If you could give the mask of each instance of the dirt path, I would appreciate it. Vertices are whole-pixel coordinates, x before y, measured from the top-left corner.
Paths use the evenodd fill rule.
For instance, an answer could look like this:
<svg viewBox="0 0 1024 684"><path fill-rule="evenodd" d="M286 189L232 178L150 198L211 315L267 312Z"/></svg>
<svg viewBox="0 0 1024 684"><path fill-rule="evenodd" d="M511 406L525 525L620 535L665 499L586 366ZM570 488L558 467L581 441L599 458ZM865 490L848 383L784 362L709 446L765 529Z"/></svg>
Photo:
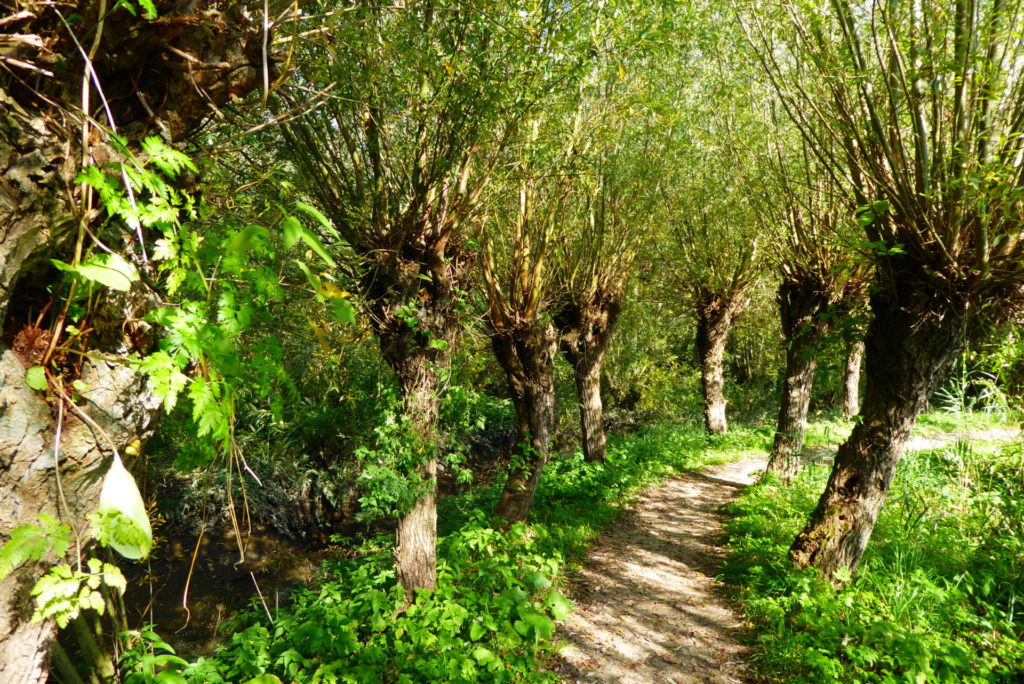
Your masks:
<svg viewBox="0 0 1024 684"><path fill-rule="evenodd" d="M566 682L604 682L678 684L700 682L733 683L747 680L746 648L741 642L741 622L722 597L719 581L714 580L723 560L721 506L733 500L744 487L754 482L765 461L751 459L709 468L701 472L682 475L661 486L645 491L631 512L624 515L613 529L598 538L583 570L572 580L571 591L577 608L561 629L560 638L569 644L560 652L556 668Z"/></svg>

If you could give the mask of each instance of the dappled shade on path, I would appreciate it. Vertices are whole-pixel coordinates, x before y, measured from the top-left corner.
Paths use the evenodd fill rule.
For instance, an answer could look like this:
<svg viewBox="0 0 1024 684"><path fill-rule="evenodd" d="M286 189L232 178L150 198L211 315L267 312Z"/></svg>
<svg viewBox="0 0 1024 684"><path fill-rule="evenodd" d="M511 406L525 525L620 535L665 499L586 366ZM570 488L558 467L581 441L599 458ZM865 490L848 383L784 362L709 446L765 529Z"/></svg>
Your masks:
<svg viewBox="0 0 1024 684"><path fill-rule="evenodd" d="M576 610L561 629L561 638L567 642L556 667L566 682L608 682L639 683L741 682L748 679L748 648L743 644L741 620L724 601L715 578L723 559L721 507L736 497L741 489L755 480L764 466L764 460L746 460L684 475L642 494L632 511L623 516L612 530L598 538L583 568L571 583Z"/></svg>

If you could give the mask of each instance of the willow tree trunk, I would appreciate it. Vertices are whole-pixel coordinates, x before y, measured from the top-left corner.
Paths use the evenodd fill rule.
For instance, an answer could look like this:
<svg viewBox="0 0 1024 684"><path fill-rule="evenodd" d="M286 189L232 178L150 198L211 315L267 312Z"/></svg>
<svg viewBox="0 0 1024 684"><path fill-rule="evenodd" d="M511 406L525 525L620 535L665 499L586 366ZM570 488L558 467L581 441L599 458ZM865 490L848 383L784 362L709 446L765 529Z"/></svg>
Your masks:
<svg viewBox="0 0 1024 684"><path fill-rule="evenodd" d="M742 312L744 305L742 295L738 293L726 296L710 293L703 293L698 297L697 310L696 349L701 369L701 385L704 404L705 426L710 433L725 433L727 429L726 407L727 403L724 392L724 355L728 333L736 319Z"/></svg>
<svg viewBox="0 0 1024 684"><path fill-rule="evenodd" d="M819 280L812 278L799 278L791 277L783 280L779 287L778 299L781 323L787 346L785 375L772 453L766 470L786 480L796 474L799 466L799 453L802 447L807 421L818 351L829 326L821 316L829 306L829 298Z"/></svg>
<svg viewBox="0 0 1024 684"><path fill-rule="evenodd" d="M603 462L606 458L606 437L603 414L603 404L601 392L601 372L603 360L594 360L578 361L574 367L574 379L578 395L580 421L584 459L589 462Z"/></svg>
<svg viewBox="0 0 1024 684"><path fill-rule="evenodd" d="M517 442L510 460L508 479L495 509L496 515L510 522L525 520L528 516L541 475L549 455L555 401L554 384L554 358L557 351L558 336L550 323L536 323L493 333L492 342L496 355L508 378L512 400L517 416Z"/></svg>
<svg viewBox="0 0 1024 684"><path fill-rule="evenodd" d="M851 419L860 412L860 385L861 365L865 347L864 340L857 340L851 344L845 361L843 395L843 412L845 418Z"/></svg>
<svg viewBox="0 0 1024 684"><path fill-rule="evenodd" d="M608 344L622 308L622 291L609 293L600 292L590 300L580 304L575 303L564 306L554 317L561 339L560 347L565 357L573 367L578 398L584 460L592 462L603 462L606 457L606 437L601 389L601 375Z"/></svg>
<svg viewBox="0 0 1024 684"><path fill-rule="evenodd" d="M424 479L426 488L410 510L400 517L396 535L396 577L411 599L417 590L433 590L436 586L436 551L437 529L436 492L437 456L438 376L428 360L421 356L407 359L399 375L402 388L405 414L416 434L417 447L422 450L423 460L418 469L418 474Z"/></svg>
<svg viewBox="0 0 1024 684"><path fill-rule="evenodd" d="M947 376L954 361L966 343L966 307L947 306L945 311L931 310L938 298L928 299L929 291L908 278L909 286L900 288L900 297L886 292L874 294L870 300L874 315L866 339L866 389L861 417L848 439L838 450L828 483L804 530L797 536L790 550L790 557L799 567L814 566L831 578L840 567L855 570L863 554L917 416L925 407L930 396Z"/></svg>
<svg viewBox="0 0 1024 684"><path fill-rule="evenodd" d="M32 390L25 384L26 369L45 360L54 313L61 310L48 291L59 277L49 259L70 260L74 232L81 222L82 190L74 181L83 159L79 113L83 62L52 4L27 0L0 27L12 40L0 40L11 60L0 71L0 317L3 321L0 354L0 540L16 526L37 523L42 512L75 527L85 543L89 542L87 515L96 509L101 479L110 463L111 445L88 428L70 408L60 413L54 393ZM175 13L173 1L156 2L160 18L149 22L111 5L93 61L117 123L132 148L144 135L187 136L212 110L235 96L243 96L259 83L261 32L241 3L213 3L200 0L191 14ZM95 298L91 349L107 360L95 363L56 358L61 370L85 383L78 408L106 431L118 448L148 435L157 404L128 357L147 351L155 339L143 320L152 301L135 288L129 293ZM29 591L54 557L20 566L0 583L0 682L45 682L48 653L55 629L52 621L30 622L33 606ZM60 6L64 15L80 17L82 41L96 36L99 3L83 0ZM92 128L88 139L95 159L118 160L118 152L104 145L104 136ZM57 471L67 504L57 506ZM106 244L118 246L110 225ZM44 308L50 316L35 324ZM62 417L58 442L57 415ZM89 114L102 119L101 109Z"/></svg>
<svg viewBox="0 0 1024 684"><path fill-rule="evenodd" d="M402 394L403 412L412 431L412 446L423 455L417 470L423 489L411 509L400 516L396 537L396 576L411 601L418 590L432 591L436 586L436 553L437 531L436 493L437 453L440 446L438 426L440 379L450 365L451 354L461 337L463 323L460 315L461 291L468 268L469 254L460 243L439 232L424 227L418 240L411 240L392 249L376 250L365 256L372 261L363 278L363 293L370 305L371 319L384 359L396 374ZM413 315L409 314L412 301L417 305Z"/></svg>

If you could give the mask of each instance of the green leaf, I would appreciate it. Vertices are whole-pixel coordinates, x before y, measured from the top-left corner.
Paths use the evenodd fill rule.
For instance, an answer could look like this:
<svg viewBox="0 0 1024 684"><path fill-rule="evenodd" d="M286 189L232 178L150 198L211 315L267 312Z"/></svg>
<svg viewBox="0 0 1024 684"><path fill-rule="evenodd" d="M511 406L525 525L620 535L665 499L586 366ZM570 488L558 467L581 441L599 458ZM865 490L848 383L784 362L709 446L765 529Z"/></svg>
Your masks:
<svg viewBox="0 0 1024 684"><path fill-rule="evenodd" d="M470 636L471 640L476 641L480 639L486 632L486 628L482 624L478 622L473 622L470 628Z"/></svg>
<svg viewBox="0 0 1024 684"><path fill-rule="evenodd" d="M435 349L443 351L448 349L449 345L447 341L439 339L432 339L429 343L429 348Z"/></svg>
<svg viewBox="0 0 1024 684"><path fill-rule="evenodd" d="M282 224L284 234L283 239L286 250L291 249L298 241L303 231L303 227L297 218L289 215L283 219Z"/></svg>
<svg viewBox="0 0 1024 684"><path fill-rule="evenodd" d="M319 292L322 287L320 278L311 272L307 265L302 261L298 260L294 260L296 264L305 275L311 287L314 291Z"/></svg>
<svg viewBox="0 0 1024 684"><path fill-rule="evenodd" d="M319 238L314 233L302 227L300 235L301 238L313 252L322 258L329 267L335 268L337 264L329 254Z"/></svg>
<svg viewBox="0 0 1024 684"><path fill-rule="evenodd" d="M157 11L153 0L138 0L139 4L143 9L147 19L152 20L157 17Z"/></svg>
<svg viewBox="0 0 1024 684"><path fill-rule="evenodd" d="M169 146L156 136L149 136L143 142L142 146L144 153L150 157L148 161L159 168L162 173L173 180L185 167L197 173L197 167L187 155ZM156 10L151 0L140 0L140 5L145 8L147 18L152 19L156 17ZM149 15L152 8L152 16Z"/></svg>
<svg viewBox="0 0 1024 684"><path fill-rule="evenodd" d="M36 561L52 549L55 556L62 557L66 551L70 542L70 527L45 514L39 514L39 525L28 524L16 527L9 531L9 540L0 547L0 581L17 567L28 561Z"/></svg>
<svg viewBox="0 0 1024 684"><path fill-rule="evenodd" d="M331 302L332 311L337 321L342 324L354 324L356 321L354 308L350 301L343 299L332 299Z"/></svg>
<svg viewBox="0 0 1024 684"><path fill-rule="evenodd" d="M473 650L473 656L480 665L487 665L498 660L493 652L483 646L479 646Z"/></svg>
<svg viewBox="0 0 1024 684"><path fill-rule="evenodd" d="M25 380L27 385L32 389L42 391L46 390L48 385L45 373L45 369L41 366L33 366L27 370Z"/></svg>
<svg viewBox="0 0 1024 684"><path fill-rule="evenodd" d="M241 254L246 252L252 248L254 240L258 237L263 238L270 237L266 228L256 225L251 225L236 233L231 240L226 249L229 254Z"/></svg>
<svg viewBox="0 0 1024 684"><path fill-rule="evenodd" d="M134 266L129 263L122 257L116 254L99 254L75 266L56 260L51 260L54 266L63 271L77 274L86 279L120 291L126 291L130 289L131 285L139 280L139 276Z"/></svg>
<svg viewBox="0 0 1024 684"><path fill-rule="evenodd" d="M526 585L535 590L547 588L551 586L551 581L541 572L535 570L526 574L525 579Z"/></svg>
<svg viewBox="0 0 1024 684"><path fill-rule="evenodd" d="M572 602L559 592L551 592L551 594L543 604L549 609L553 618L557 621L564 621L571 612L573 606Z"/></svg>
<svg viewBox="0 0 1024 684"><path fill-rule="evenodd" d="M528 636L531 631L535 638L542 638L547 640L551 638L554 632L555 624L552 620L542 613L526 605L521 604L516 609L522 620L514 623L515 630L524 636Z"/></svg>
<svg viewBox="0 0 1024 684"><path fill-rule="evenodd" d="M309 215L328 231L331 236L337 239L341 237L337 230L333 226L331 222L317 209L309 205L302 202L296 202L295 207Z"/></svg>

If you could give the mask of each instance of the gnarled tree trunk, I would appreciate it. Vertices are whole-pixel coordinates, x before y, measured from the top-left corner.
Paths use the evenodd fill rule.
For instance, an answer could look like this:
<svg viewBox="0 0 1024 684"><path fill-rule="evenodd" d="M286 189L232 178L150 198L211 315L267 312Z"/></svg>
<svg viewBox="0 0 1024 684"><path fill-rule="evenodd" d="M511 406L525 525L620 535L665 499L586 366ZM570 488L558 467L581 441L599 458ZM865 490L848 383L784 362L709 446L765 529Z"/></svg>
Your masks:
<svg viewBox="0 0 1024 684"><path fill-rule="evenodd" d="M547 322L537 322L492 333L492 342L496 355L507 376L517 417L517 442L510 461L508 478L495 510L496 515L510 522L525 520L528 516L541 475L549 455L555 401L553 369L558 340L554 327Z"/></svg>
<svg viewBox="0 0 1024 684"><path fill-rule="evenodd" d="M701 384L704 403L705 427L710 433L723 433L727 432L726 401L724 390L724 355L728 333L745 306L745 301L741 293L732 293L725 296L703 290L698 293L696 311L697 315L696 348L701 370Z"/></svg>
<svg viewBox="0 0 1024 684"><path fill-rule="evenodd" d="M937 310L936 303L943 301L918 280L905 274L896 274L902 278L898 292L880 292L872 295L871 304L874 315L866 339L866 389L861 417L847 441L839 448L827 486L805 528L796 538L790 550L791 559L800 567L815 566L831 577L840 568L856 569L865 549L917 416L925 407L930 396L947 376L954 361L965 345L967 312L963 304L947 303L943 310Z"/></svg>
<svg viewBox="0 0 1024 684"><path fill-rule="evenodd" d="M777 425L771 457L766 470L788 480L797 472L799 464L799 452L802 447L807 420L818 350L829 325L821 317L829 305L830 299L819 281L814 278L788 277L779 285L778 300L782 328L786 341L786 367Z"/></svg>
<svg viewBox="0 0 1024 684"><path fill-rule="evenodd" d="M31 390L25 383L26 369L45 360L60 302L51 302L47 287L60 279L48 259L71 261L71 241L81 221L83 198L74 180L83 160L79 114L83 61L51 3L24 1L0 30L17 38L0 42L11 47L0 75L0 316L3 320L0 360L0 543L13 527L35 523L42 512L73 526L84 544L89 542L87 515L96 509L101 480L110 462L111 446L70 409L59 411L54 393ZM120 130L132 147L144 136L159 133L176 140L190 133L214 106L250 91L259 82L260 26L242 15L242 4L218 4L216 12L205 12L214 4L200 1L193 14L175 14L169 1L156 2L161 18L149 22L110 5L93 61ZM98 298L93 319L92 348L107 359L123 359L126 363L96 362L57 359L62 371L75 375L87 385L76 406L106 431L118 448L148 435L157 406L143 379L127 362L128 353L145 352L154 339L141 325L122 323L142 320L150 302L135 289L130 294ZM0 582L0 682L45 682L49 649L55 631L52 621L30 623L33 607L29 591L54 558L21 567ZM84 17L81 35L88 50L95 35L99 3L84 0L59 7L66 17ZM91 157L98 160L119 158L94 126L88 133ZM57 472L67 503L58 505ZM102 121L102 108L88 114ZM98 92L92 90L91 103L99 103ZM57 415L62 415L58 445Z"/></svg>
<svg viewBox="0 0 1024 684"><path fill-rule="evenodd" d="M604 360L610 338L622 307L622 292L600 292L592 299L581 304L573 303L565 305L554 318L561 334L560 348L574 370L574 378L578 395L584 459L591 462L605 461L606 456L606 438L601 390L601 374Z"/></svg>
<svg viewBox="0 0 1024 684"><path fill-rule="evenodd" d="M861 365L865 347L864 340L857 340L851 344L846 357L844 371L843 400L843 416L850 420L860 412L860 385Z"/></svg>

